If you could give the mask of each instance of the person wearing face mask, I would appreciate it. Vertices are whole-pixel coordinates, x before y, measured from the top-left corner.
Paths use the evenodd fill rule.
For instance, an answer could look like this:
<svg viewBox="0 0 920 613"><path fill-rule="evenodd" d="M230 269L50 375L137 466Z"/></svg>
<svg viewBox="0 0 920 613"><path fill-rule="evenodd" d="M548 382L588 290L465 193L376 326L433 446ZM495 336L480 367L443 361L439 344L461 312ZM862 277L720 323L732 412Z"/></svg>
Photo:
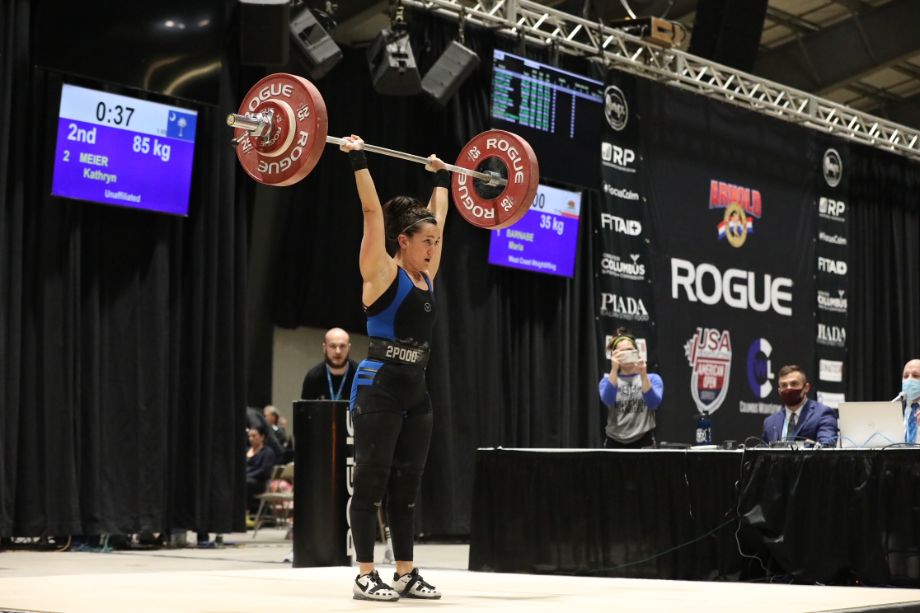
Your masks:
<svg viewBox="0 0 920 613"><path fill-rule="evenodd" d="M902 390L900 398L904 406L905 443L918 444L918 417L920 417L920 359L912 359L904 365L902 380Z"/></svg>
<svg viewBox="0 0 920 613"><path fill-rule="evenodd" d="M648 373L645 360L641 358L635 338L623 328L619 328L607 348L611 352L611 369L599 381L599 392L601 400L609 408L605 433L604 448L641 448L655 445L656 413L663 399L663 381L658 374Z"/></svg>
<svg viewBox="0 0 920 613"><path fill-rule="evenodd" d="M778 441L803 441L807 444L829 447L836 446L838 435L837 419L833 409L807 397L810 387L806 374L799 365L785 365L778 372L778 389L784 407L764 420L762 439L769 444Z"/></svg>

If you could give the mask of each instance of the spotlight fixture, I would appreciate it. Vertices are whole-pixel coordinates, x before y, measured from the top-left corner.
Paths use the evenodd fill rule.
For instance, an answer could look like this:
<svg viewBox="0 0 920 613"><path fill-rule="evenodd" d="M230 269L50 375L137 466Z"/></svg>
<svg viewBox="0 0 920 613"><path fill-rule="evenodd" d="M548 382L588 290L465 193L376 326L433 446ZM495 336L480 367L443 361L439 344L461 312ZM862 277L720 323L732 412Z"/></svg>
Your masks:
<svg viewBox="0 0 920 613"><path fill-rule="evenodd" d="M403 18L403 7L399 6L390 28L381 30L377 37L367 50L367 58L375 91L383 95L406 96L415 95L421 91L421 80L411 47L407 25Z"/></svg>
<svg viewBox="0 0 920 613"><path fill-rule="evenodd" d="M440 106L445 106L448 100L453 97L461 85L474 71L478 66L480 61L478 55L464 45L464 24L461 16L458 38L450 44L422 79L421 86L426 95L433 100Z"/></svg>

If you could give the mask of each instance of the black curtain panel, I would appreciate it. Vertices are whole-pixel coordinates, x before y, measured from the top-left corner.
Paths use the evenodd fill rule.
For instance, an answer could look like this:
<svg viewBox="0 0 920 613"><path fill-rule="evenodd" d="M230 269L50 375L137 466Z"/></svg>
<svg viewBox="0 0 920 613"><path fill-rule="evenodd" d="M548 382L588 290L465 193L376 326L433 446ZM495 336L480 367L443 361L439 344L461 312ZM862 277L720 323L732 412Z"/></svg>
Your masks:
<svg viewBox="0 0 920 613"><path fill-rule="evenodd" d="M0 536L90 535L189 528L222 533L243 528L244 468L243 312L246 209L237 204L237 165L227 142L223 110L200 104L189 216L182 218L50 197L60 86L78 77L37 69L30 60L30 30L30 2L3 3L0 114L0 481ZM227 62L220 65L220 99L231 109L238 96ZM80 85L106 87L90 80L79 80Z"/></svg>
<svg viewBox="0 0 920 613"><path fill-rule="evenodd" d="M850 241L849 312L848 400L888 400L900 391L902 369L907 360L920 357L920 227L920 165L904 158L862 146L853 146L851 150L852 166L849 170L851 219Z"/></svg>

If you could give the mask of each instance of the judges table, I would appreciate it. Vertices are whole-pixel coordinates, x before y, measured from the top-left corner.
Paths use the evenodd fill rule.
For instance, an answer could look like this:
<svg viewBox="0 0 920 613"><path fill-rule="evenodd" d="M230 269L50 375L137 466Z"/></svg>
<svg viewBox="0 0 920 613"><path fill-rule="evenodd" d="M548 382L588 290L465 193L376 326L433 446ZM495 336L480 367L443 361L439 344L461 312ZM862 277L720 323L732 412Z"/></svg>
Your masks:
<svg viewBox="0 0 920 613"><path fill-rule="evenodd" d="M832 449L662 450L536 450L499 448L478 450L471 525L470 570L567 574L644 578L769 580L920 587L920 450L908 448L877 450Z"/></svg>

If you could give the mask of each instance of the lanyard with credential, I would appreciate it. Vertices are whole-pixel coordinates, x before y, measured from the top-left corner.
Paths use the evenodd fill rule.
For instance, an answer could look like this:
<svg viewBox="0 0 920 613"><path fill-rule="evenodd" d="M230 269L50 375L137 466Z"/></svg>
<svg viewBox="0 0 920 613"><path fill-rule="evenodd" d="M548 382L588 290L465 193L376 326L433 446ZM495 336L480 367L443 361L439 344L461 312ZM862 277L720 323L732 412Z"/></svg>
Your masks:
<svg viewBox="0 0 920 613"><path fill-rule="evenodd" d="M340 400L341 396L348 373L349 372L350 364L346 361L346 368L339 385L338 390L334 393L331 374L328 365L326 367L327 381L331 400Z"/></svg>

